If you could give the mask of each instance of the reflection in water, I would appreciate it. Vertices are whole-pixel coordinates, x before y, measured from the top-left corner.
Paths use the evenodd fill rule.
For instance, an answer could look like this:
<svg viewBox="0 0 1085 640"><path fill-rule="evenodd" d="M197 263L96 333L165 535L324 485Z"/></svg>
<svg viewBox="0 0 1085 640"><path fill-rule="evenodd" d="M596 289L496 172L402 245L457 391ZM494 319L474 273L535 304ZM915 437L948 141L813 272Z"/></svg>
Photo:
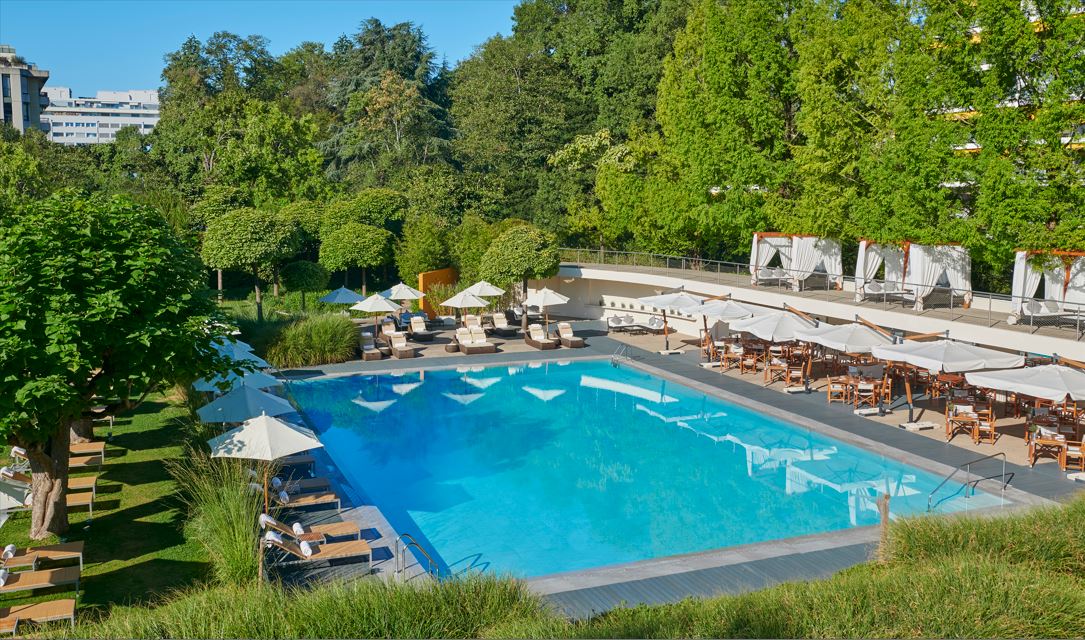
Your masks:
<svg viewBox="0 0 1085 640"><path fill-rule="evenodd" d="M465 376L461 379L466 383L478 389L485 390L502 379L499 377L475 378Z"/></svg>
<svg viewBox="0 0 1085 640"><path fill-rule="evenodd" d="M392 406L397 400L370 401L366 401L361 396L352 400L353 403L376 413L380 413Z"/></svg>
<svg viewBox="0 0 1085 640"><path fill-rule="evenodd" d="M544 389L528 386L523 386L522 389L526 392L544 402L548 402L566 393L566 389Z"/></svg>
<svg viewBox="0 0 1085 640"><path fill-rule="evenodd" d="M399 383L391 385L392 391L398 395L402 396L407 394L424 384L420 380L419 382L407 383Z"/></svg>
<svg viewBox="0 0 1085 640"><path fill-rule="evenodd" d="M606 378L588 375L581 375L580 380L580 386L609 391L638 398L646 401L658 403L673 403L679 401L675 397L667 395L663 392L665 388L665 381L661 381L660 390L656 391L648 388L625 382L621 382Z"/></svg>
<svg viewBox="0 0 1085 640"><path fill-rule="evenodd" d="M484 393L468 394L461 394L446 392L442 394L445 397L455 401L460 404L466 406L480 399L485 395Z"/></svg>

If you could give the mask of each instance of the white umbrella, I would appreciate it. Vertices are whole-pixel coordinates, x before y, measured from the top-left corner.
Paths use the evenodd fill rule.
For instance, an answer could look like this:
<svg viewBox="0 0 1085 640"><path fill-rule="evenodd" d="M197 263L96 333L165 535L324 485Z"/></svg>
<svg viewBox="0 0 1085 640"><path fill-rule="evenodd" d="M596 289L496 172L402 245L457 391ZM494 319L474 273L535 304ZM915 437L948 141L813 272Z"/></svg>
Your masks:
<svg viewBox="0 0 1085 640"><path fill-rule="evenodd" d="M383 297L393 300L401 301L421 299L425 294L421 291L412 288L402 282L400 282L388 290L381 293Z"/></svg>
<svg viewBox="0 0 1085 640"><path fill-rule="evenodd" d="M255 418L245 421L242 425L208 441L213 457L241 458L268 462L323 446L311 430L265 415L261 415ZM266 467L263 482L264 512L268 512L267 481L267 471ZM261 553L260 572L262 578L263 565Z"/></svg>
<svg viewBox="0 0 1085 640"><path fill-rule="evenodd" d="M464 290L441 303L442 306L460 309L479 308L488 306L489 302L480 298L476 295Z"/></svg>
<svg viewBox="0 0 1085 640"><path fill-rule="evenodd" d="M229 359L239 362L248 362L259 368L267 368L271 366L267 361L257 356L249 350L235 343L228 343L228 344L216 347L220 354Z"/></svg>
<svg viewBox="0 0 1085 640"><path fill-rule="evenodd" d="M362 301L365 297L345 287L341 287L318 299L321 302L339 304L353 304Z"/></svg>
<svg viewBox="0 0 1085 640"><path fill-rule="evenodd" d="M638 302L662 309L663 313L665 344L665 350L669 350L669 332L665 314L668 310L675 311L688 311L692 308L700 306L707 298L688 293L683 288L669 293L638 298Z"/></svg>
<svg viewBox="0 0 1085 640"><path fill-rule="evenodd" d="M195 390L205 392L219 392L221 384L225 383L229 385L229 391L239 386L247 386L259 389L264 389L281 385L280 381L274 377L264 372L255 371L247 372L240 376L234 373L230 372L224 376L220 375L210 379L204 378L196 381L193 386Z"/></svg>
<svg viewBox="0 0 1085 640"><path fill-rule="evenodd" d="M929 371L951 373L990 369L1014 368L1024 366L1024 356L950 340L943 340L924 342L906 340L899 344L873 347L871 352L875 358L895 362L903 362Z"/></svg>
<svg viewBox="0 0 1085 640"><path fill-rule="evenodd" d="M803 341L819 344L833 350L845 353L869 353L873 347L893 344L894 340L890 337L865 325L858 323L851 323L842 325L824 325L795 331L795 339Z"/></svg>
<svg viewBox="0 0 1085 640"><path fill-rule="evenodd" d="M528 295L523 302L524 306L536 306L544 310L544 321L547 332L549 327L548 314L547 307L564 304L568 302L569 298L561 294L544 287L543 289L534 292Z"/></svg>
<svg viewBox="0 0 1085 640"><path fill-rule="evenodd" d="M710 317L727 322L749 318L758 315L765 315L773 312L767 308L744 304L728 299L723 300L714 299L708 300L697 306L684 310L688 313Z"/></svg>
<svg viewBox="0 0 1085 640"><path fill-rule="evenodd" d="M367 298L351 306L349 309L374 314L374 337L377 337L378 317L382 314L391 313L399 310L399 306L380 294L373 294Z"/></svg>
<svg viewBox="0 0 1085 640"><path fill-rule="evenodd" d="M975 386L1021 394L1056 402L1075 401L1085 401L1085 371L1061 365L1044 365L1040 366L993 371L971 372L965 374L967 382Z"/></svg>
<svg viewBox="0 0 1085 640"><path fill-rule="evenodd" d="M472 285L464 290L476 296L487 297L504 295L505 291L495 286L484 280L482 280Z"/></svg>
<svg viewBox="0 0 1085 640"><path fill-rule="evenodd" d="M253 351L253 347L246 342L233 338L220 337L215 339L214 344L215 348L221 350L237 347L245 351Z"/></svg>
<svg viewBox="0 0 1085 640"><path fill-rule="evenodd" d="M775 343L794 341L796 331L810 329L816 325L797 315L786 311L780 311L733 322L729 325L732 330L746 332L764 340Z"/></svg>
<svg viewBox="0 0 1085 640"><path fill-rule="evenodd" d="M295 412L294 408L289 402L282 398L248 386L240 386L197 410L200 420L207 423L220 422L226 423L241 422L263 414L274 416Z"/></svg>

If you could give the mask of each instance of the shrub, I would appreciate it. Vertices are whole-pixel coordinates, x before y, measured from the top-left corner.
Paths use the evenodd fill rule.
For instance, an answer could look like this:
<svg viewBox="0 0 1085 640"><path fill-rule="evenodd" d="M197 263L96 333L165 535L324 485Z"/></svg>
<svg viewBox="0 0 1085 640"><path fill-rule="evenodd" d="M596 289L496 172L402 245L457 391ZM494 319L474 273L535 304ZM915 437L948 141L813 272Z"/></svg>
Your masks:
<svg viewBox="0 0 1085 640"><path fill-rule="evenodd" d="M338 315L328 314L305 318L286 327L279 336L277 341L268 348L267 360L279 368L309 366L344 362L355 357L358 345L358 331L348 317Z"/></svg>
<svg viewBox="0 0 1085 640"><path fill-rule="evenodd" d="M248 470L254 467L252 462L229 459L213 458L203 451L190 447L180 459L164 461L167 469L176 482L178 496L187 511L184 533L203 547L211 561L213 575L218 582L225 584L239 584L255 580L258 571L259 555L257 544L257 519L262 509L262 494L249 488L252 480Z"/></svg>

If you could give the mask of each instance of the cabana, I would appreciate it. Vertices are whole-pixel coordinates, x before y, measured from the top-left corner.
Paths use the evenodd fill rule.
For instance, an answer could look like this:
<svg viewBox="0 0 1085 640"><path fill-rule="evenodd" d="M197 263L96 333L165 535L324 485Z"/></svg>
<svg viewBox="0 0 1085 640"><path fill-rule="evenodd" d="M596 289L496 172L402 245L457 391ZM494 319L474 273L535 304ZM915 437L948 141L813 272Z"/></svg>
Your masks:
<svg viewBox="0 0 1085 640"><path fill-rule="evenodd" d="M759 232L753 234L750 262L751 284L756 285L767 280L790 280L793 290L800 290L804 281L815 273L825 273L839 290L843 285L843 274L841 244L836 240L805 235ZM768 270L768 265L778 253L783 272Z"/></svg>
<svg viewBox="0 0 1085 640"><path fill-rule="evenodd" d="M893 295L914 301L914 309L921 312L924 308L924 301L944 279L955 295L963 298L963 306L970 306L972 298L971 273L971 260L967 249L957 244L925 245L908 242L897 244L878 244L862 239L859 246L855 276L856 286L856 300L861 301L869 297ZM883 263L885 267L884 285L874 279Z"/></svg>
<svg viewBox="0 0 1085 640"><path fill-rule="evenodd" d="M1012 283L1012 311L1007 320L1008 324L1044 319L1057 320L1077 317L1082 309L1068 311L1065 305L1085 305L1085 252L1075 251L1037 251L1017 250ZM1045 290L1043 299L1034 299L1042 278Z"/></svg>

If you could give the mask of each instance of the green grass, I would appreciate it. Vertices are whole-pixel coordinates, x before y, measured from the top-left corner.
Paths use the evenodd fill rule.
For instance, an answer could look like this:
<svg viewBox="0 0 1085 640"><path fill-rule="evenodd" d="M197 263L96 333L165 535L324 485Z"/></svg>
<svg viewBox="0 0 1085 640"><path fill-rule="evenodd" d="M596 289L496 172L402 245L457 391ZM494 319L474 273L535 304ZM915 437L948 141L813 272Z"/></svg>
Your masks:
<svg viewBox="0 0 1085 640"><path fill-rule="evenodd" d="M177 457L183 448L187 432L179 426L188 410L159 396L139 407L133 414L118 419L99 478L94 519L89 523L86 510L70 513L71 526L64 540L85 540L85 565L80 603L85 610L107 608L115 603L138 603L152 601L171 591L202 583L208 574L209 564L200 546L182 536L180 506L174 496L175 484L162 462ZM0 545L14 543L20 547L31 543L28 535L30 518L28 513L14 514L0 531ZM46 598L40 592L32 598L4 598L5 604ZM100 422L96 432L104 436L109 428ZM41 545L59 541L54 539L34 542Z"/></svg>

